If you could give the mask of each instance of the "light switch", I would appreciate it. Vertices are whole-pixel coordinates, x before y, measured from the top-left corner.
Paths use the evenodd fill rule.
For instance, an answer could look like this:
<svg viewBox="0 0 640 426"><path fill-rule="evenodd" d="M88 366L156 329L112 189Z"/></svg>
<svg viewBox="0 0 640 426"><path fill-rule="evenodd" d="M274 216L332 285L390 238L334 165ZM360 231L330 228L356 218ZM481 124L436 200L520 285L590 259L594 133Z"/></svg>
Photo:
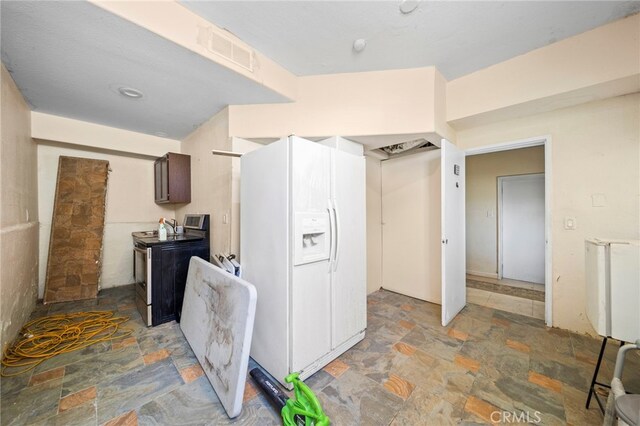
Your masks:
<svg viewBox="0 0 640 426"><path fill-rule="evenodd" d="M576 218L574 217L565 217L564 222L564 228L567 230L575 230L577 229L577 225Z"/></svg>

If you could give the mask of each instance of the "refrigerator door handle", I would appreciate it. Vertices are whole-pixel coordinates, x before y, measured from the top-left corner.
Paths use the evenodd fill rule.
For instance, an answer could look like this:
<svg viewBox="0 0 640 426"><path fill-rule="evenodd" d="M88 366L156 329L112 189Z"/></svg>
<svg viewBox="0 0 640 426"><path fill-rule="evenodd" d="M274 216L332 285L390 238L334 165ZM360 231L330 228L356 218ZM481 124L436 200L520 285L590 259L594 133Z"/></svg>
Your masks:
<svg viewBox="0 0 640 426"><path fill-rule="evenodd" d="M339 240L340 224L340 220L337 207L335 201L333 207L335 226L335 239L334 260L333 267L334 273L337 269L339 258Z"/></svg>
<svg viewBox="0 0 640 426"><path fill-rule="evenodd" d="M329 215L330 229L330 242L329 240L330 245L329 266L329 271L331 271L333 267L333 264L335 256L335 241L336 237L335 224L335 218L333 214L333 205L330 199L329 203L329 207L326 209Z"/></svg>

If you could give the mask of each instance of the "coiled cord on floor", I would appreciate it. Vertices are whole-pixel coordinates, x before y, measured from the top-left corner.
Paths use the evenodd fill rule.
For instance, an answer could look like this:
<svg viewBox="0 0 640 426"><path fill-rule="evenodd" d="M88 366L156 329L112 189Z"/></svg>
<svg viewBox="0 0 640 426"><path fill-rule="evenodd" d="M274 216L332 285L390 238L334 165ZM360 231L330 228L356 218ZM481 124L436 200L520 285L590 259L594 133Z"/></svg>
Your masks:
<svg viewBox="0 0 640 426"><path fill-rule="evenodd" d="M0 375L4 377L15 376L31 370L41 363L59 354L67 353L78 350L97 343L126 337L132 334L132 330L119 328L119 326L130 319L124 316L116 317L114 312L108 311L93 311L52 315L36 319L23 326L17 339L4 353Z"/></svg>

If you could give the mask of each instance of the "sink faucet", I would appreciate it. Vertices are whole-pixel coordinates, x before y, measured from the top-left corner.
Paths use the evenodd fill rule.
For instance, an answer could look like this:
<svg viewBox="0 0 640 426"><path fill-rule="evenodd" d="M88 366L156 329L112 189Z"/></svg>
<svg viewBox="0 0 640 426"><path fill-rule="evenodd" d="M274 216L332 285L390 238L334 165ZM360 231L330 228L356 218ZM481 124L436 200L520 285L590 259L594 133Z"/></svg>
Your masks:
<svg viewBox="0 0 640 426"><path fill-rule="evenodd" d="M176 233L176 229L177 223L176 219L172 219L166 220L165 218L165 224L171 227L174 235Z"/></svg>

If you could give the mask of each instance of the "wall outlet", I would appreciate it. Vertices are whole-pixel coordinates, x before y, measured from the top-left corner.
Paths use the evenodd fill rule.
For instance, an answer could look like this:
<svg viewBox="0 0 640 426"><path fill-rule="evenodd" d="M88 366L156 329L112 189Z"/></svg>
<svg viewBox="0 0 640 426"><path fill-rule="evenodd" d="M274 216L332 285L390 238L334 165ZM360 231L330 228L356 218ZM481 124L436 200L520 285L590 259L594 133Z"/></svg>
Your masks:
<svg viewBox="0 0 640 426"><path fill-rule="evenodd" d="M564 228L567 230L575 230L577 229L577 225L576 218L574 217L565 217L564 222Z"/></svg>

